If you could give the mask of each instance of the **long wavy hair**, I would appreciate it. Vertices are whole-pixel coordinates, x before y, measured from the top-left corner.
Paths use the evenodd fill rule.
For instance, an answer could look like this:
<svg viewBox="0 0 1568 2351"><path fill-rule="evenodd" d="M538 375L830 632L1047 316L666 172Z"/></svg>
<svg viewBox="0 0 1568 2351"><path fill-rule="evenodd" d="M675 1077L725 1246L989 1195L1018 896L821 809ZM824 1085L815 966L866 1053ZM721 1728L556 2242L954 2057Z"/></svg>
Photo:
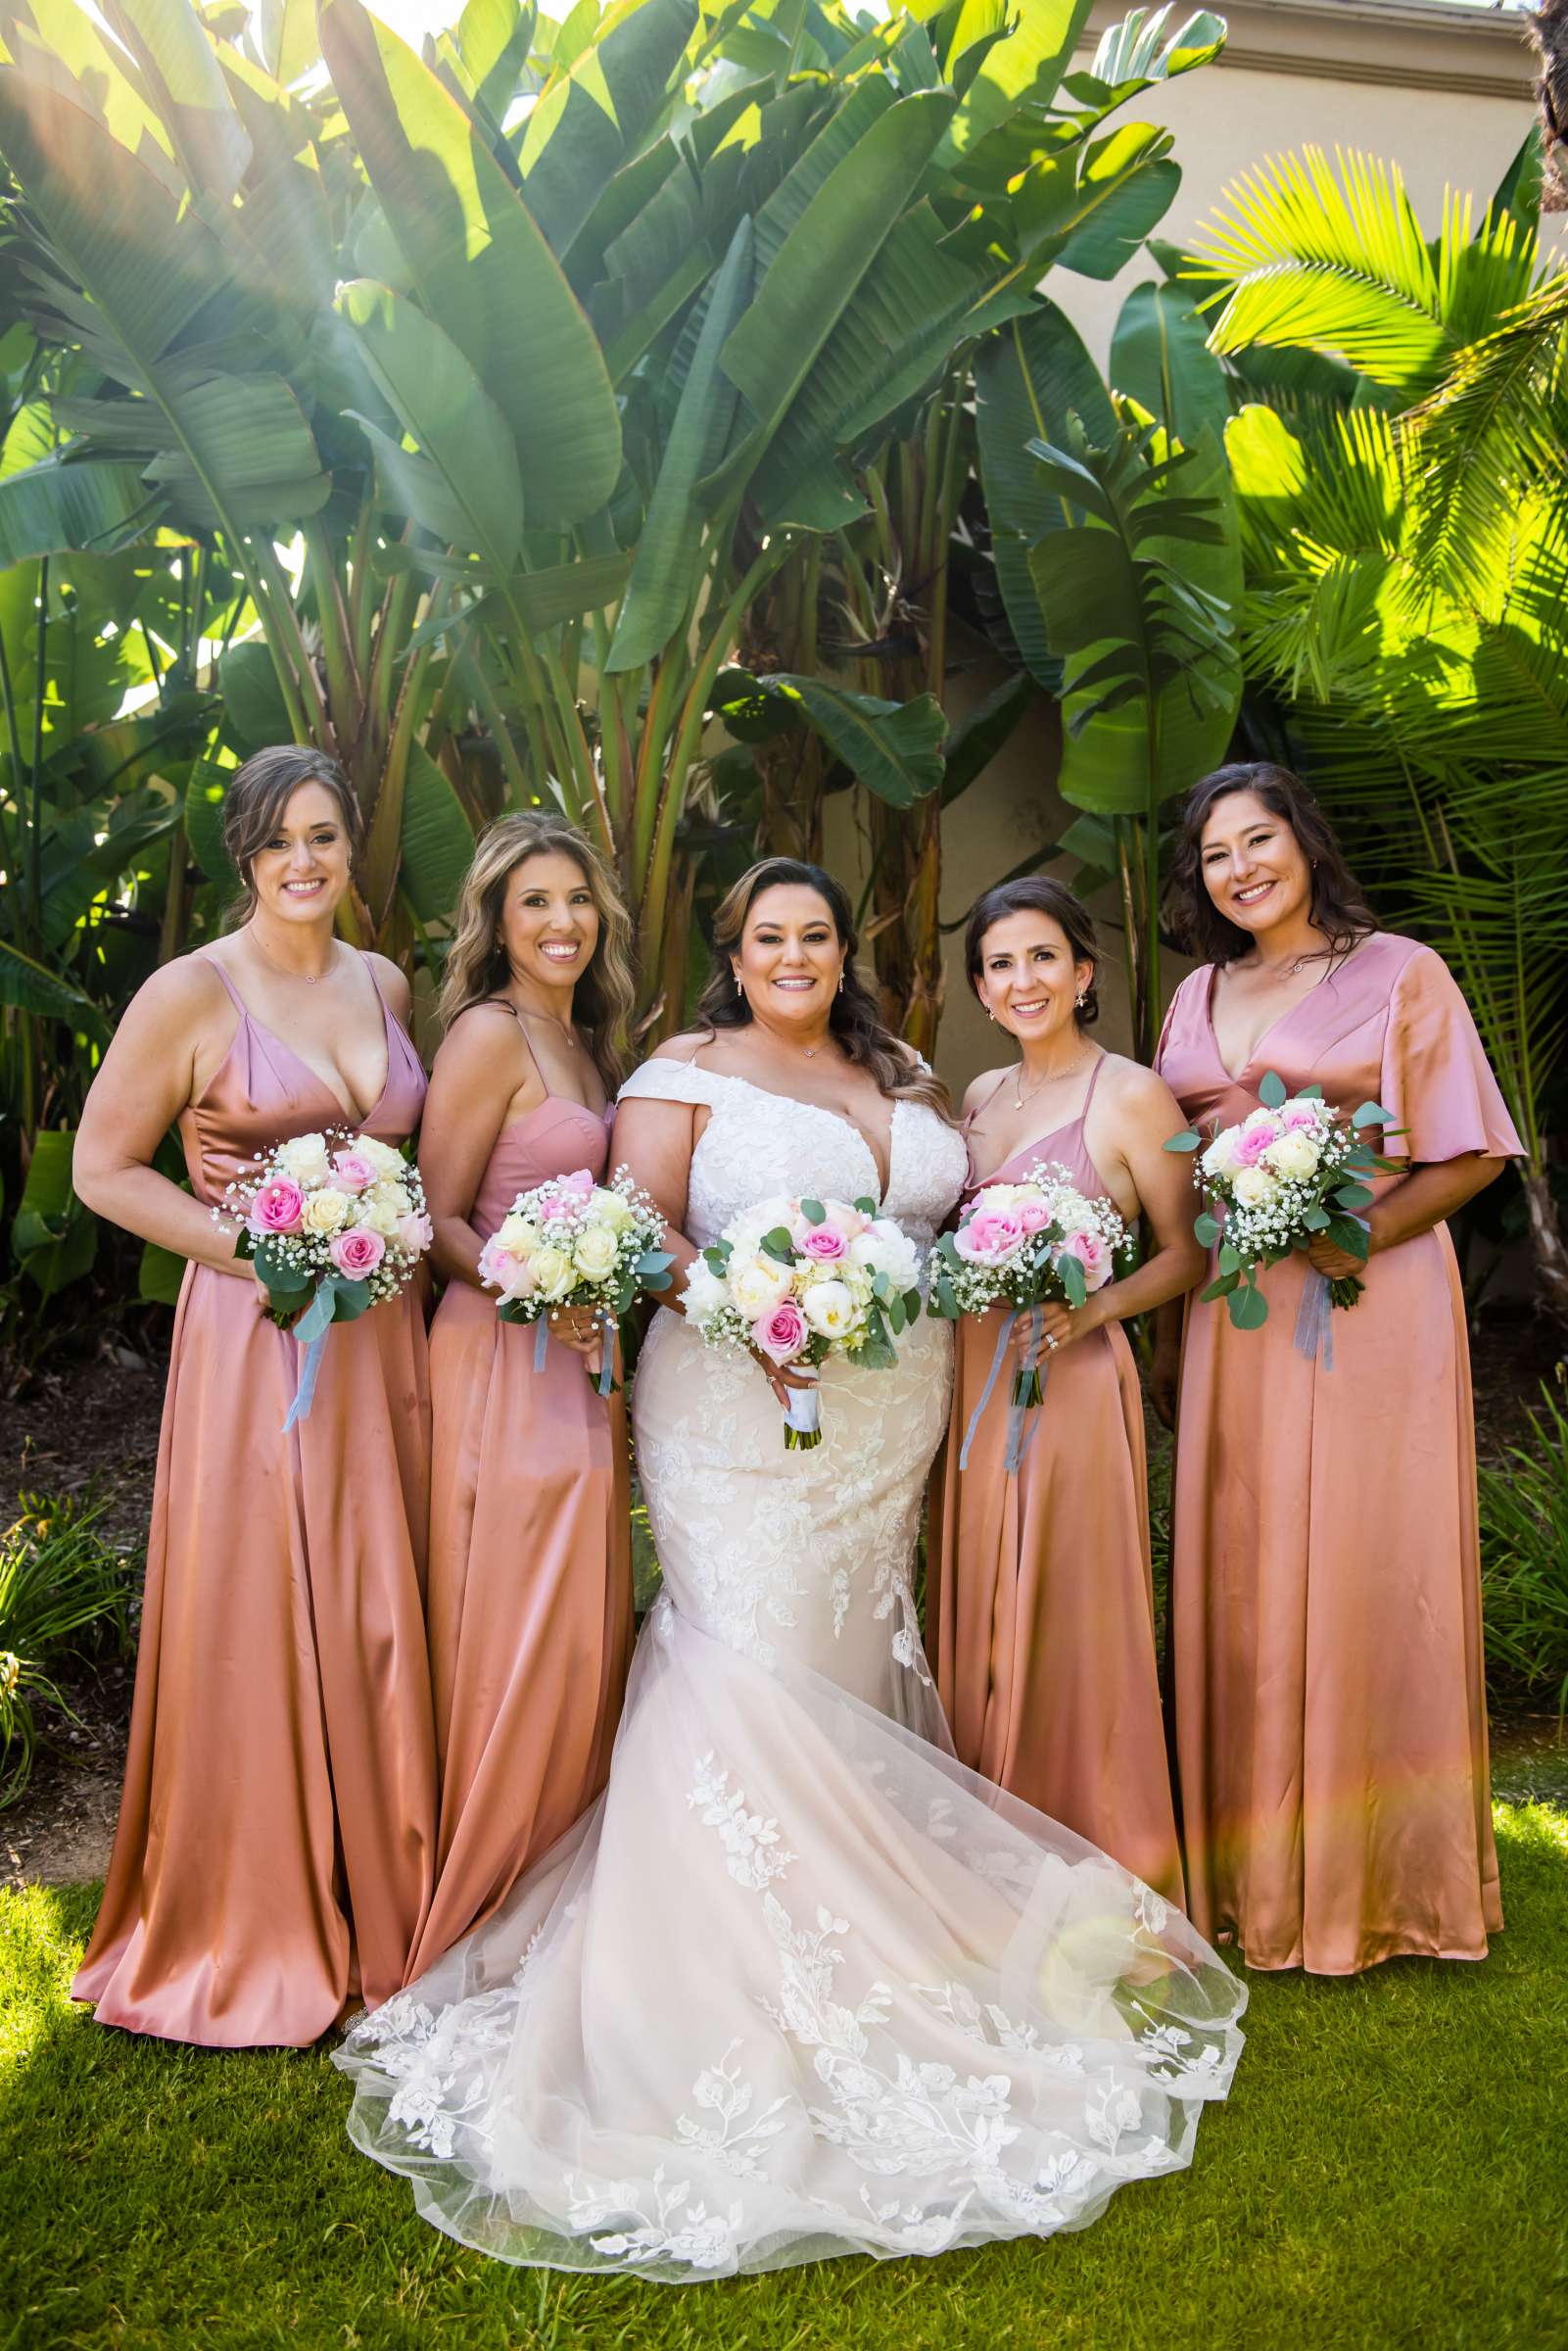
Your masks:
<svg viewBox="0 0 1568 2351"><path fill-rule="evenodd" d="M1094 922L1080 899L1064 883L1033 875L998 885L983 893L972 909L966 929L965 945L966 974L975 997L983 971L983 941L989 929L1012 914L1027 911L1040 913L1056 923L1064 933L1075 962L1088 962L1098 967L1099 951ZM1074 1011L1075 1026L1082 1031L1093 1025L1100 1015L1095 978L1084 992L1084 1003Z"/></svg>
<svg viewBox="0 0 1568 2351"><path fill-rule="evenodd" d="M224 928L232 930L249 921L259 904L251 870L254 859L273 835L294 792L309 783L319 783L336 801L350 842L351 875L362 842L363 825L358 805L344 770L334 758L310 745L268 746L255 753L234 774L224 790L221 812L223 845L240 879L240 892L224 912Z"/></svg>
<svg viewBox="0 0 1568 2351"><path fill-rule="evenodd" d="M1182 806L1166 902L1167 918L1180 943L1203 961L1225 965L1255 947L1255 936L1229 920L1211 897L1202 874L1202 834L1215 803L1230 794L1250 792L1276 817L1287 825L1309 864L1309 918L1328 942L1317 954L1332 964L1351 952L1360 939L1381 927L1366 904L1327 818L1296 773L1271 761L1230 763L1212 772L1191 789Z"/></svg>
<svg viewBox="0 0 1568 2351"><path fill-rule="evenodd" d="M780 886L809 888L824 899L845 957L842 987L833 995L829 1030L852 1065L869 1071L883 1096L921 1101L950 1125L954 1121L951 1105L943 1083L912 1057L882 1021L875 998L858 974L854 960L858 945L849 899L840 885L821 867L786 857L769 857L752 866L731 888L713 914L713 964L696 1008L698 1021L711 1032L732 1032L753 1024L750 1002L736 988L732 958L738 953L749 910L759 893Z"/></svg>
<svg viewBox="0 0 1568 2351"><path fill-rule="evenodd" d="M462 1011L504 990L511 976L501 928L507 883L518 865L532 856L554 851L571 859L582 872L600 923L594 953L573 991L573 1022L594 1060L608 1092L613 1094L626 1071L628 1025L636 998L631 921L615 876L594 847L575 826L551 811L537 810L501 816L480 838L460 891L437 1008L441 1021L449 1029Z"/></svg>

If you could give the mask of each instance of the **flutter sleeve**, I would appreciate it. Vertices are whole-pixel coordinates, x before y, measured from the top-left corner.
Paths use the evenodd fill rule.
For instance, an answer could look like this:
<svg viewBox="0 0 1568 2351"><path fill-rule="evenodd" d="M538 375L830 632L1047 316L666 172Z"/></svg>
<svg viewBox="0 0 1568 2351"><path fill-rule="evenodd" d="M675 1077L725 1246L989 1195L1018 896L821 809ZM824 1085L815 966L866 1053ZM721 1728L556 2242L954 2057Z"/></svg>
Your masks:
<svg viewBox="0 0 1568 2351"><path fill-rule="evenodd" d="M1418 946L1402 965L1393 987L1383 1052L1380 1097L1403 1134L1389 1136L1387 1147L1416 1163L1439 1163L1472 1153L1500 1158L1520 1155L1523 1148L1488 1060L1467 1002L1443 959L1430 948Z"/></svg>
<svg viewBox="0 0 1568 2351"><path fill-rule="evenodd" d="M1186 976L1177 985L1165 1014L1153 1063L1155 1071L1164 1074L1173 1039L1179 1034L1192 1001L1201 999L1200 991L1208 987L1212 967L1205 965Z"/></svg>

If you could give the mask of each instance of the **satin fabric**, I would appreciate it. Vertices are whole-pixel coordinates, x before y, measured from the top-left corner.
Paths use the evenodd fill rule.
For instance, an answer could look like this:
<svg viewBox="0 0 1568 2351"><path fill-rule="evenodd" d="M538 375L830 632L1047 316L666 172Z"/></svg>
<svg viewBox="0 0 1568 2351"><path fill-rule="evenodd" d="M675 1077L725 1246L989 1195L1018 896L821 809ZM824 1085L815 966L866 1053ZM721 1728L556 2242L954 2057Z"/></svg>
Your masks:
<svg viewBox="0 0 1568 2351"><path fill-rule="evenodd" d="M1005 1472L1011 1384L1018 1358L1010 1347L961 1471L960 1452L993 1362L1004 1314L998 1309L956 1325L954 1398L946 1445L932 1481L926 1628L939 1694L961 1761L1097 1846L1178 1904L1183 1893L1155 1647L1143 1404L1132 1352L1120 1324L1103 1326L1043 1361L1044 1395L1017 1476ZM1018 1182L1036 1160L1060 1163L1086 1198L1110 1196L1087 1151L1084 1130L1100 1061L1077 1119L1022 1148L982 1180Z"/></svg>
<svg viewBox="0 0 1568 2351"><path fill-rule="evenodd" d="M311 1413L284 1437L303 1350L262 1315L255 1285L193 1263L178 1300L156 1479L134 1701L122 1801L103 1904L72 1996L96 2002L98 2021L179 2041L211 2045L309 2044L353 2006L396 1991L430 1893L435 1827L435 1758L422 1612L430 1419L425 1338L417 1286L328 1333ZM389 1071L370 1117L353 1122L320 1078L248 1013L216 964L240 1016L223 1065L179 1124L195 1196L214 1204L237 1174L288 1136L338 1126L401 1143L417 1125L426 1086L412 1041L384 1006Z"/></svg>
<svg viewBox="0 0 1568 2351"><path fill-rule="evenodd" d="M1489 1802L1473 1416L1462 1294L1452 1245L1442 1225L1372 1258L1359 1304L1333 1314L1333 1370L1296 1351L1292 1336L1307 1270L1299 1254L1262 1275L1270 1318L1259 1331L1233 1329L1223 1303L1188 1303L1174 1479L1171 1626L1178 1770L1190 1913L1205 1935L1237 1941L1250 1966L1346 1975L1401 1953L1479 1959L1502 1922ZM1374 1097L1394 1114L1386 1148L1419 1164L1521 1148L1461 994L1439 956L1407 937L1374 934L1266 1032L1234 1080L1221 1065L1210 1013L1213 967L1192 973L1172 1000L1157 1063L1195 1125L1231 1124L1257 1108L1261 1076L1272 1069L1294 1089L1314 1080L1346 1112Z"/></svg>
<svg viewBox="0 0 1568 2351"><path fill-rule="evenodd" d="M417 1975L495 1909L539 1855L568 1829L605 1784L633 1641L628 1442L621 1395L601 1399L578 1356L550 1342L542 1373L534 1370L536 1329L499 1320L495 1296L454 1281L445 1293L432 1324L433 1466L428 1626L442 1785L436 1893L409 1972ZM484 1239L498 1228L519 1192L583 1167L601 1179L609 1154L608 1116L552 1096L500 1130L469 1220Z"/></svg>

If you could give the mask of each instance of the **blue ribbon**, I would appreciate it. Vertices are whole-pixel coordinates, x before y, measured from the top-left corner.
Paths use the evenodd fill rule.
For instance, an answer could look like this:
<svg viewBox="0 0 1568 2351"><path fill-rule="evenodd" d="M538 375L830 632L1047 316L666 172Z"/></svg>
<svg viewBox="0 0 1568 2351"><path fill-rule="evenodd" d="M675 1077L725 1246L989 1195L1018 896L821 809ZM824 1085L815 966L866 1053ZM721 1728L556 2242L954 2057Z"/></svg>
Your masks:
<svg viewBox="0 0 1568 2351"><path fill-rule="evenodd" d="M960 1472L967 1468L971 1448L1000 1374L1018 1319L1017 1311L1009 1311L1004 1318L983 1390L970 1420L959 1456ZM1010 1403L1007 1443L1004 1465L1006 1474L1016 1476L1037 1430L1032 1424L1025 1433L1024 1425L1029 1408ZM1036 1370L1043 1319L1041 1309L1037 1304L1028 1310L1028 1329L1023 1370Z"/></svg>
<svg viewBox="0 0 1568 2351"><path fill-rule="evenodd" d="M616 1328L613 1319L603 1314L600 1318L601 1337L601 1367L597 1382L597 1391L601 1399L607 1399L612 1392Z"/></svg>
<svg viewBox="0 0 1568 2351"><path fill-rule="evenodd" d="M304 1346L296 1391L282 1427L282 1433L287 1434L310 1413L328 1330L322 1329Z"/></svg>
<svg viewBox="0 0 1568 2351"><path fill-rule="evenodd" d="M1293 1334L1295 1349L1309 1361L1316 1361L1320 1355L1323 1371L1332 1371L1334 1365L1333 1330L1333 1309L1328 1276L1308 1268Z"/></svg>
<svg viewBox="0 0 1568 2351"><path fill-rule="evenodd" d="M536 1335L534 1352L533 1368L537 1374L545 1369L548 1336L548 1313L540 1316L535 1324Z"/></svg>

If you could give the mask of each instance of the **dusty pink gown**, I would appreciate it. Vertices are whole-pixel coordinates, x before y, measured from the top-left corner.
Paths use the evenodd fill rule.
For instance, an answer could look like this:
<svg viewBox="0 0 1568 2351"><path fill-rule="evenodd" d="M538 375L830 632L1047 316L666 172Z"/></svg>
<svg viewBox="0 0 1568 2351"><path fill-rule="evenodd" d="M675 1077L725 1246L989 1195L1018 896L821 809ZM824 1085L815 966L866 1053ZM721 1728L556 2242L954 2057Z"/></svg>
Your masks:
<svg viewBox="0 0 1568 2351"><path fill-rule="evenodd" d="M1250 1966L1346 1975L1400 1953L1480 1959L1502 1923L1489 1803L1473 1419L1462 1294L1451 1241L1441 1225L1373 1258L1358 1305L1333 1314L1333 1369L1299 1354L1292 1339L1307 1265L1295 1255L1262 1276L1270 1317L1259 1331L1233 1329L1223 1303L1190 1302L1184 1339L1174 1488L1171 1619L1176 1740L1190 1915L1207 1937L1236 1940ZM1406 1131L1387 1144L1418 1164L1521 1148L1461 994L1441 958L1410 938L1377 933L1273 1025L1234 1080L1221 1064L1210 1014L1212 966L1191 974L1170 1006L1157 1063L1195 1125L1231 1124L1258 1107L1260 1078L1272 1069L1293 1088L1314 1081L1347 1112L1375 1097Z"/></svg>
<svg viewBox="0 0 1568 2351"><path fill-rule="evenodd" d="M962 1762L1077 1833L1179 1904L1183 1892L1155 1651L1143 1406L1131 1350L1120 1324L1105 1325L1049 1359L1037 1420L1017 1476L1004 1472L1013 1357L995 1384L962 1472L957 1463L993 1361L1002 1313L957 1324L953 1401L947 1440L932 1482L926 1629L938 1690ZM1016 1182L1035 1160L1061 1163L1086 1197L1108 1197L1083 1132L1104 1059L1097 1062L1078 1118L1019 1150L983 1180Z"/></svg>
<svg viewBox="0 0 1568 2351"><path fill-rule="evenodd" d="M433 1443L429 1635L442 1786L436 1893L408 1972L420 1974L507 1896L524 1871L574 1823L605 1784L633 1638L628 1443L621 1395L601 1399L578 1356L558 1343L549 1345L543 1373L534 1372L535 1328L500 1322L494 1295L454 1281L444 1294L431 1330ZM550 1097L499 1132L468 1221L487 1239L499 1225L520 1191L582 1167L600 1178L609 1156L608 1119L568 1098Z"/></svg>
<svg viewBox="0 0 1568 2351"><path fill-rule="evenodd" d="M430 1447L426 1344L417 1287L328 1333L311 1413L282 1436L302 1356L298 1342L263 1317L254 1285L193 1263L178 1300L156 1479L133 1710L121 1809L103 1902L73 1997L96 2002L99 2021L179 2041L214 2045L310 2044L362 1997L373 2006L399 1989L430 1891L435 1830L434 1748L422 1608ZM288 1136L353 1124L324 1082L247 1011L220 966L214 964L240 1016L225 1060L179 1123L195 1196L214 1203L243 1165ZM388 1062L385 1089L361 1128L392 1144L416 1128L426 1087L413 1043L384 1005Z"/></svg>

